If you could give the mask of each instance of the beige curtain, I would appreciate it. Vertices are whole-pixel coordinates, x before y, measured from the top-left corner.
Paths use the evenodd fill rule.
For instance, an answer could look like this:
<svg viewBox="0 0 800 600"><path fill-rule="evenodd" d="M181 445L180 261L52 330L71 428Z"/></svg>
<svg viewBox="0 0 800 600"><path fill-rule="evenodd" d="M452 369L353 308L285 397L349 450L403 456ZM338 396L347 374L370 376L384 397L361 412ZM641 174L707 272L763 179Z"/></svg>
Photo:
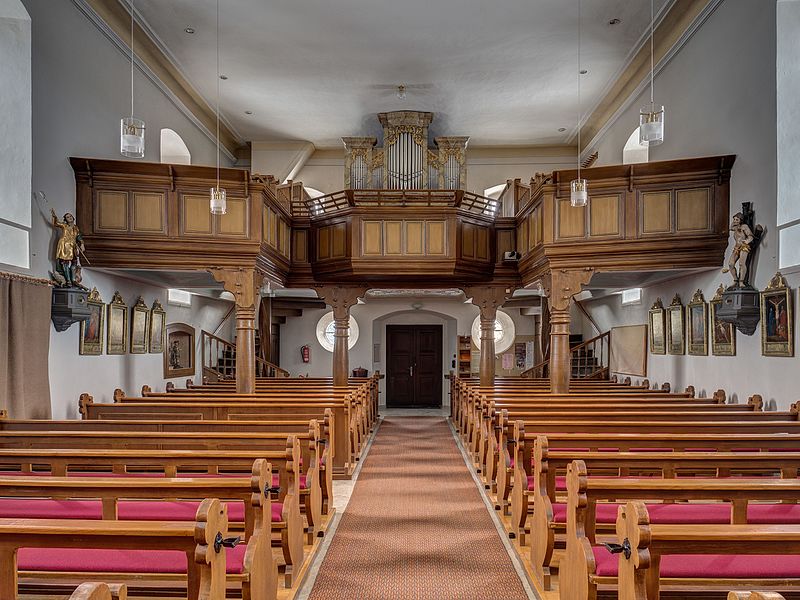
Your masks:
<svg viewBox="0 0 800 600"><path fill-rule="evenodd" d="M45 281L0 272L0 407L7 410L11 418L23 419L28 418L46 419L51 417L51 409L48 366L50 327L51 286Z"/></svg>

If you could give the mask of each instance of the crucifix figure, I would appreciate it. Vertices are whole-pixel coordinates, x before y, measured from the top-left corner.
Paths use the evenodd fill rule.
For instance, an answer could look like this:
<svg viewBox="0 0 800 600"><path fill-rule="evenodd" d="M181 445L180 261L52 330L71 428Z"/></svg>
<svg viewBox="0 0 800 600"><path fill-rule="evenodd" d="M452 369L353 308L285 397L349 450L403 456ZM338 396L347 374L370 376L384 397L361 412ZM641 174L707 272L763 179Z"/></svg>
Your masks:
<svg viewBox="0 0 800 600"><path fill-rule="evenodd" d="M724 273L730 272L734 280L734 287L740 287L747 286L747 264L750 253L752 249L751 245L754 239L753 233L750 227L744 221L744 215L740 212L733 216L731 229L735 242L734 247L728 262L728 266L721 271Z"/></svg>

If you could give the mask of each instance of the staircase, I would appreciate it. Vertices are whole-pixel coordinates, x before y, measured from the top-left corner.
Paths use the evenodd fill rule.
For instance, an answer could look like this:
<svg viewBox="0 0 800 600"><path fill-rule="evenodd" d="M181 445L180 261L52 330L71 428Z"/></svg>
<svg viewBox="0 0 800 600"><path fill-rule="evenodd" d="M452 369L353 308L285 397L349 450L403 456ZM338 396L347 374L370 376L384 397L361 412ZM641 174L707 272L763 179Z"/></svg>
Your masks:
<svg viewBox="0 0 800 600"><path fill-rule="evenodd" d="M610 330L586 341L582 341L582 336L570 336L571 358L571 379L609 379L610 339ZM546 378L549 374L549 357L540 363L523 372L520 376L524 378Z"/></svg>
<svg viewBox="0 0 800 600"><path fill-rule="evenodd" d="M203 381L207 383L225 380L236 380L236 348L234 343L203 330L201 334L202 358L202 367ZM256 376L269 378L289 376L289 372L272 363L256 356Z"/></svg>

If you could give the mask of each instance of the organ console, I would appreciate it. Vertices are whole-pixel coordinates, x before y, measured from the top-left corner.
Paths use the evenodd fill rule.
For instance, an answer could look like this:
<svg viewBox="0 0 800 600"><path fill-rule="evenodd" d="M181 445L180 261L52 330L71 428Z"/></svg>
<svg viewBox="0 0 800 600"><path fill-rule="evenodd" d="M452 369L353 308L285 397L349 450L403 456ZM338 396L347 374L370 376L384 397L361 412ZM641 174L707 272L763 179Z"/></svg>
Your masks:
<svg viewBox="0 0 800 600"><path fill-rule="evenodd" d="M346 152L344 180L346 189L437 190L457 190L466 188L466 148L469 136L447 136L434 138L435 148L428 148L428 127L433 119L433 113L413 111L397 111L377 114L383 129L383 148L376 148L377 137L342 137Z"/></svg>

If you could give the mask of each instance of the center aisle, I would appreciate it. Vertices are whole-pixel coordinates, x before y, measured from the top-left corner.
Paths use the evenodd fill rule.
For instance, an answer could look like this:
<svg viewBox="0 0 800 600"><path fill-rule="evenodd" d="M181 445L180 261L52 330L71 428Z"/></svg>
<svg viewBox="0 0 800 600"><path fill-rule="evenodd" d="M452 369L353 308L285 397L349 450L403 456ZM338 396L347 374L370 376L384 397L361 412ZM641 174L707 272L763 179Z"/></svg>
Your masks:
<svg viewBox="0 0 800 600"><path fill-rule="evenodd" d="M310 595L310 600L371 599L431 600L454 599L484 599L526 600L527 596L484 503L445 420L439 417L389 417L383 421L360 473L351 498L322 564Z"/></svg>

